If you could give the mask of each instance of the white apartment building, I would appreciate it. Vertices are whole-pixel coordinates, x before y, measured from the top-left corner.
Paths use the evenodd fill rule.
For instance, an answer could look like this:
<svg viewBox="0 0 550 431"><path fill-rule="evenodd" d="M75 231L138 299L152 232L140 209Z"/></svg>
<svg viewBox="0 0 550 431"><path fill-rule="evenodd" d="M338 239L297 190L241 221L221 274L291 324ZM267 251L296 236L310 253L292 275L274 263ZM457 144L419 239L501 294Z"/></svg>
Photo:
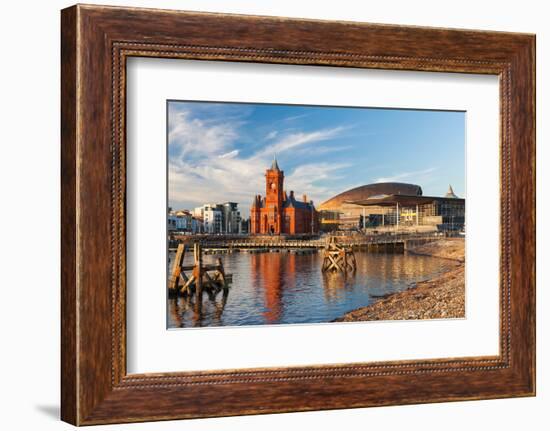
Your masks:
<svg viewBox="0 0 550 431"><path fill-rule="evenodd" d="M207 204L202 207L204 232L212 234L213 233L219 233L223 232L223 212L218 205L212 204Z"/></svg>

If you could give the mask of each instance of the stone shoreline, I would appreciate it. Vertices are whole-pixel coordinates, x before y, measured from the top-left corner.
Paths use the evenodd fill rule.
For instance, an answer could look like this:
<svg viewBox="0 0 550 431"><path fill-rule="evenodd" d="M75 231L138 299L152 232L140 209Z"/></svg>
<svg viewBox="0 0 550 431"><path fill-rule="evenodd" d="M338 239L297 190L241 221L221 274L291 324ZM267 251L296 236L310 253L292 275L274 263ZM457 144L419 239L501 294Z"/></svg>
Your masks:
<svg viewBox="0 0 550 431"><path fill-rule="evenodd" d="M456 266L432 279L417 283L412 287L404 291L390 295L368 306L357 309L347 313L341 317L334 320L334 322L348 322L386 320L401 320L424 319L459 318L465 318L464 245L464 239L460 238L440 240L417 247L409 252L453 260L456 262Z"/></svg>

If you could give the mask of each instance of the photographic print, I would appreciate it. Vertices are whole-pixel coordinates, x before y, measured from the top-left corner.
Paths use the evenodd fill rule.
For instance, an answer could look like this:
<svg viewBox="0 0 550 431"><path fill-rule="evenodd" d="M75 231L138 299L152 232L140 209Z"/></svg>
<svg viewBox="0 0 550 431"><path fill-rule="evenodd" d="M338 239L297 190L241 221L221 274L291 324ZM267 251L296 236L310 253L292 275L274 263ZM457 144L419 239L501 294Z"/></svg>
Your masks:
<svg viewBox="0 0 550 431"><path fill-rule="evenodd" d="M168 195L167 222L167 327L174 328L350 322L385 320L444 319L465 318L465 111L451 111L168 100L167 107Z"/></svg>
<svg viewBox="0 0 550 431"><path fill-rule="evenodd" d="M76 5L61 11L61 207L61 388L60 417L76 426L473 400L536 395L536 315L535 34L470 30L185 11Z"/></svg>

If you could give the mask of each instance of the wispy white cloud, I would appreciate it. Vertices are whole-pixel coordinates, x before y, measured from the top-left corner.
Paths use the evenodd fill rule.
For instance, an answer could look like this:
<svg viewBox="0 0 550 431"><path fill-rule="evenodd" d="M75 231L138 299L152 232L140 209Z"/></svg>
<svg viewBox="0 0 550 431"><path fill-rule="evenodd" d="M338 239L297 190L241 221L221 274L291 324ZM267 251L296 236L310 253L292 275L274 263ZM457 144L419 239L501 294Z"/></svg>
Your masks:
<svg viewBox="0 0 550 431"><path fill-rule="evenodd" d="M235 150L230 151L219 156L219 158L220 158L224 159L237 157L239 153L239 150L235 149Z"/></svg>
<svg viewBox="0 0 550 431"><path fill-rule="evenodd" d="M309 145L336 138L344 131L344 127L338 127L305 132L301 131L274 130L267 135L271 143L244 157L238 147L242 144L243 137L240 130L243 120L216 115L214 120L195 117L192 111L181 109L170 113L169 136L170 155L169 160L169 198L172 205L200 205L207 202L235 201L241 205L243 214L247 216L252 196L264 190L264 171L269 165L274 154L282 156L289 151L305 150ZM293 171L287 172L285 185L299 193L307 192L309 198L319 202L333 192L322 184L344 166L340 164L310 163L302 165ZM330 151L330 147L316 146L316 152Z"/></svg>
<svg viewBox="0 0 550 431"><path fill-rule="evenodd" d="M309 132L297 132L288 134L276 141L271 145L258 152L255 156L260 157L271 156L275 154L280 154L289 150L294 150L298 147L335 138L341 134L345 129L344 127L334 127L336 128L325 129Z"/></svg>
<svg viewBox="0 0 550 431"><path fill-rule="evenodd" d="M269 140L273 139L277 136L279 132L277 130L273 130L266 135L265 140Z"/></svg>
<svg viewBox="0 0 550 431"><path fill-rule="evenodd" d="M392 176L376 178L373 182L377 183L386 182L396 182L403 181L409 179L414 179L418 180L418 179L427 175L433 172L438 168L434 167L431 167L426 169L417 171L404 172L393 175Z"/></svg>
<svg viewBox="0 0 550 431"><path fill-rule="evenodd" d="M177 111L170 114L170 118L168 134L169 145L171 153L180 157L192 155L199 156L212 156L225 154L238 135L238 129L244 122L236 120L232 121L209 121L196 118L193 118L190 111Z"/></svg>
<svg viewBox="0 0 550 431"><path fill-rule="evenodd" d="M287 182L291 187L299 193L307 193L308 199L312 199L317 204L321 203L336 194L337 190L329 186L334 184L336 180L344 178L339 172L352 165L348 163L329 163L323 162L321 163L312 163L301 165L288 175Z"/></svg>
<svg viewBox="0 0 550 431"><path fill-rule="evenodd" d="M284 121L292 121L303 118L308 116L310 114L301 114L299 115L291 116L284 118L283 122Z"/></svg>
<svg viewBox="0 0 550 431"><path fill-rule="evenodd" d="M207 162L189 163L182 161L169 163L169 190L171 202L186 202L197 206L204 203L233 201L247 205L251 202L253 195L259 193L262 189L263 172L266 166L252 165L245 160L237 158L213 158Z"/></svg>
<svg viewBox="0 0 550 431"><path fill-rule="evenodd" d="M201 157L188 157L193 152L194 156L197 151L186 149L175 157L170 157L169 166L169 190L171 203L177 205L178 201L197 206L207 202L217 202L234 201L239 203L244 214L246 215L253 195L263 192L265 168L269 166L274 151L279 155L290 149L336 137L340 129L323 130L315 132L293 134L280 139L268 148L263 148L247 157L242 157L238 149L230 149L238 139L238 134L224 129L225 133L219 133L219 125L210 125L216 132L202 130L204 125L200 125L198 133L196 129L186 129L193 131L195 142L190 138L183 139L177 138L186 145L202 145L201 140L208 140L207 149L200 149ZM310 163L301 166L286 175L285 185L299 193L307 192L309 198L319 202L327 198L333 191L322 185L331 175L336 178L336 172L345 166L340 164Z"/></svg>
<svg viewBox="0 0 550 431"><path fill-rule="evenodd" d="M318 144L320 145L315 145L314 150L314 154L317 156L332 153L336 153L345 151L354 148L350 145L342 145L340 144L332 146L328 145L322 145ZM298 155L311 155L311 148L307 146L293 150L293 154Z"/></svg>

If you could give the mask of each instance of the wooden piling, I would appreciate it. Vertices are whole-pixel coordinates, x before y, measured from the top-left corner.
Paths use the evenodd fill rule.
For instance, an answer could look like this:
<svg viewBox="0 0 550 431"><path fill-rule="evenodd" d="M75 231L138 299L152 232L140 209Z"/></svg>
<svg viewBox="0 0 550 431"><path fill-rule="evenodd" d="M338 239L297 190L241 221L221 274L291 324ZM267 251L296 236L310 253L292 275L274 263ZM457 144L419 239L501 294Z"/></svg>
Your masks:
<svg viewBox="0 0 550 431"><path fill-rule="evenodd" d="M201 306L196 304L201 302L203 292L215 296L219 291L223 290L227 293L232 278L231 274L226 274L223 265L222 258L217 258L215 264L203 264L203 251L200 243L196 242L193 246L193 255L194 263L191 265L183 265L183 261L185 253L185 247L182 243L178 247L168 287L170 296L181 295L189 298L195 295L195 304L197 308ZM186 272L190 271L190 275Z"/></svg>
<svg viewBox="0 0 550 431"><path fill-rule="evenodd" d="M338 244L335 237L330 237L330 238L325 247L322 268L322 272L331 271L339 271L341 272L356 271L356 259L352 247L347 247L341 244Z"/></svg>
<svg viewBox="0 0 550 431"><path fill-rule="evenodd" d="M218 265L218 271L216 275L217 280L219 278L222 283L222 287L225 293L227 293L228 288L228 284L226 278L224 268L220 257L217 259Z"/></svg>
<svg viewBox="0 0 550 431"><path fill-rule="evenodd" d="M179 244L177 249L176 254L173 265L172 272L169 282L169 291L173 292L177 292L178 286L180 280L181 274L181 269L183 261L185 254L185 244ZM185 273L183 278L186 278Z"/></svg>
<svg viewBox="0 0 550 431"><path fill-rule="evenodd" d="M195 265L193 269L193 274L195 278L195 291L199 300L202 296L203 274L202 261L202 255L200 243L194 243L194 257Z"/></svg>

